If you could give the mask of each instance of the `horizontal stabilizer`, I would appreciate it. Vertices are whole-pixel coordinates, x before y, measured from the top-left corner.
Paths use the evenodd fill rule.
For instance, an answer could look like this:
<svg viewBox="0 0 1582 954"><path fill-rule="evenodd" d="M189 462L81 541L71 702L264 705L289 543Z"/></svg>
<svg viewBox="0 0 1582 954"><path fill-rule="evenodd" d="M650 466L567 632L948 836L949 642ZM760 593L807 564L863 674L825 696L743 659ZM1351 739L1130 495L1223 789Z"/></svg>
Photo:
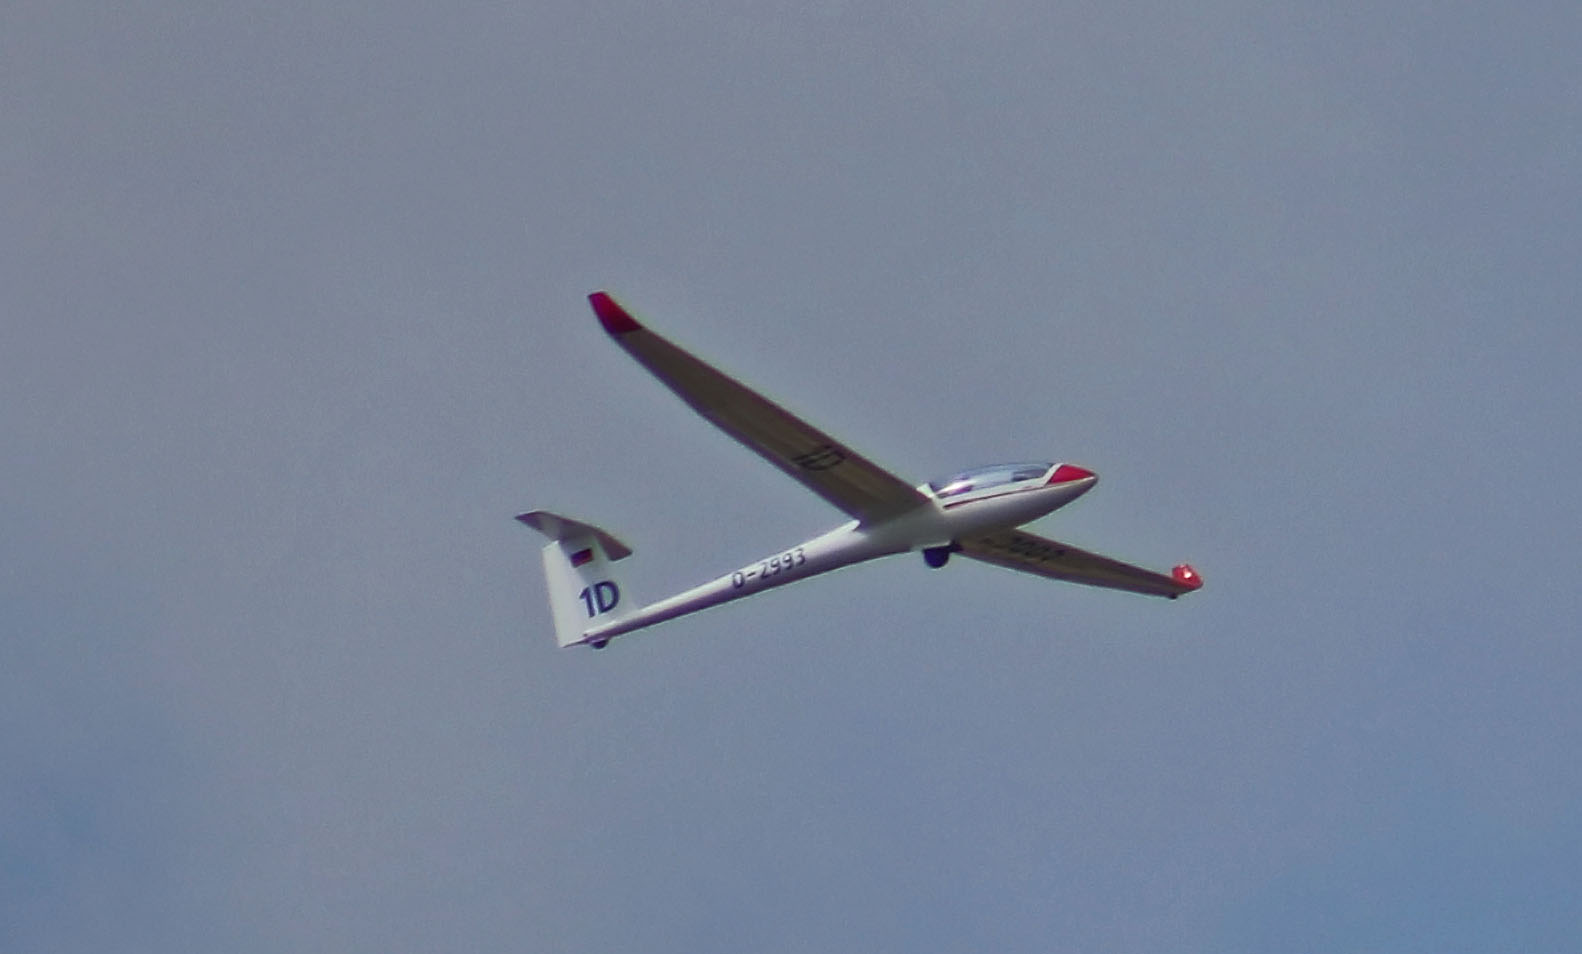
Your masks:
<svg viewBox="0 0 1582 954"><path fill-rule="evenodd" d="M582 522L546 511L532 511L518 515L515 519L540 532L556 542L563 542L590 536L597 538L610 561L621 560L631 555L633 550L605 531Z"/></svg>

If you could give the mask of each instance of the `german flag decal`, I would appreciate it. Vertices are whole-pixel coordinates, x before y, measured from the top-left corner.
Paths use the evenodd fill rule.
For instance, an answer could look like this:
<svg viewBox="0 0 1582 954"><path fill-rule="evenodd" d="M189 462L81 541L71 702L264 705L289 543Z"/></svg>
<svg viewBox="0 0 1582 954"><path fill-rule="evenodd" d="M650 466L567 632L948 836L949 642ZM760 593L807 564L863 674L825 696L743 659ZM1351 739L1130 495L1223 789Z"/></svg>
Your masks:
<svg viewBox="0 0 1582 954"><path fill-rule="evenodd" d="M571 553L570 558L571 564L574 568L583 566L593 561L594 557L594 550L590 547Z"/></svg>

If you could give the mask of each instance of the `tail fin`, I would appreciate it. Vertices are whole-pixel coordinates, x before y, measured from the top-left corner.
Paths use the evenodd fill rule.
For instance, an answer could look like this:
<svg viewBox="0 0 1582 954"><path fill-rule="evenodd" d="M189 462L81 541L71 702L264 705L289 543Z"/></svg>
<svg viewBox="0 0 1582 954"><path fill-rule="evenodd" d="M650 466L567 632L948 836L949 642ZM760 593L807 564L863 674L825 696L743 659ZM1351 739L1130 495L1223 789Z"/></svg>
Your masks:
<svg viewBox="0 0 1582 954"><path fill-rule="evenodd" d="M535 511L518 515L516 519L549 537L553 541L543 549L543 558L558 646L565 647L583 642L584 633L596 623L610 622L627 615L637 607L635 601L629 601L617 580L610 564L631 555L632 550L602 529L546 511Z"/></svg>

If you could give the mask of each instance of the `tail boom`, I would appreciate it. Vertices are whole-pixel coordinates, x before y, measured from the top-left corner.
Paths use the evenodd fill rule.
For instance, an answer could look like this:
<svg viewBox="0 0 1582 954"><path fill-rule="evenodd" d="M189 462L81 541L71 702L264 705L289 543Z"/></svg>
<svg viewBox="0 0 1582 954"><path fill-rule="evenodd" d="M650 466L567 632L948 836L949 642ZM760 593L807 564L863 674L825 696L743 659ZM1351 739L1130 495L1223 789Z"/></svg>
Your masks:
<svg viewBox="0 0 1582 954"><path fill-rule="evenodd" d="M731 601L857 563L905 550L906 546L862 530L855 521L818 537L785 549L709 582L645 606L626 617L596 626L584 634L583 641L597 645L611 638Z"/></svg>

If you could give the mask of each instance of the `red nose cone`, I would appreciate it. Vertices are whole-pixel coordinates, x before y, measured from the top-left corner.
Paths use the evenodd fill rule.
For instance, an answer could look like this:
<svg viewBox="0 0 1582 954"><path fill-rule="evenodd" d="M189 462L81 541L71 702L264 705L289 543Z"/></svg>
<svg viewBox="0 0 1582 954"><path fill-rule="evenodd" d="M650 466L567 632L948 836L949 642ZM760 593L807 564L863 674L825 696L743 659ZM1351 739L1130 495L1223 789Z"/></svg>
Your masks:
<svg viewBox="0 0 1582 954"><path fill-rule="evenodd" d="M1057 484L1086 479L1096 477L1094 473L1086 469L1070 464L1061 464L1054 472L1047 483L1052 484Z"/></svg>

